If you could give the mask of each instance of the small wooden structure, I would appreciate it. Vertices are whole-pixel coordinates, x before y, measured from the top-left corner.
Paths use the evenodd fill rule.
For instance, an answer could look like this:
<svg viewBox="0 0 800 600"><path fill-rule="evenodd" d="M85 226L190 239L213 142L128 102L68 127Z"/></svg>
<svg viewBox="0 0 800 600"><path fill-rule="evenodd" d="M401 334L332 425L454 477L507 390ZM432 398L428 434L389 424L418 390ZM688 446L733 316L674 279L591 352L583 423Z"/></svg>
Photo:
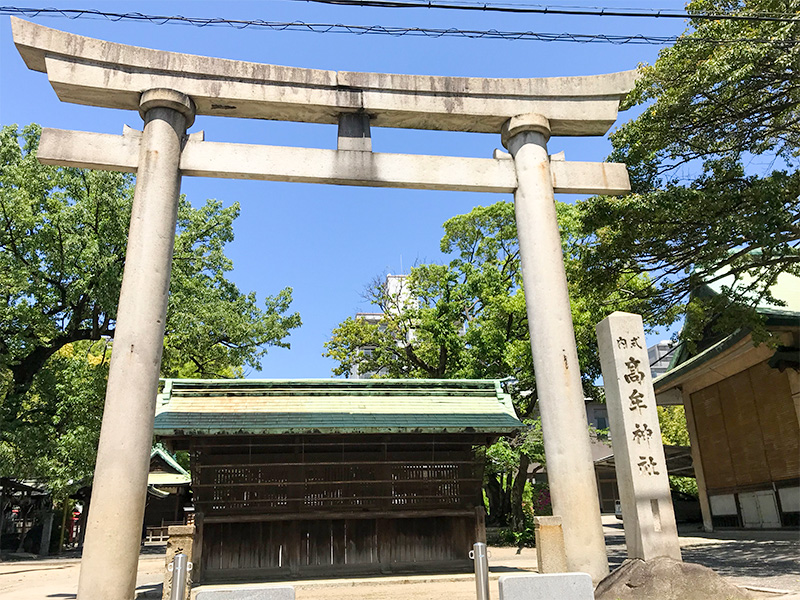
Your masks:
<svg viewBox="0 0 800 600"><path fill-rule="evenodd" d="M150 466L148 477L148 490L144 515L145 541L152 542L165 542L168 537L168 529L170 525L181 525L185 524L184 506L191 504L190 492L191 476L162 446L156 444L151 451Z"/></svg>
<svg viewBox="0 0 800 600"><path fill-rule="evenodd" d="M21 552L30 552L45 556L49 553L49 549L53 515L51 492L42 484L33 480L20 480L0 476L0 551Z"/></svg>
<svg viewBox="0 0 800 600"><path fill-rule="evenodd" d="M471 569L468 553L475 541L485 541L482 483L483 467L473 450L521 427L510 400L497 381L376 380L230 381L167 380L155 421L155 433L174 448L190 449L197 531L194 546L195 581L212 581L346 575L365 573L464 571Z"/></svg>

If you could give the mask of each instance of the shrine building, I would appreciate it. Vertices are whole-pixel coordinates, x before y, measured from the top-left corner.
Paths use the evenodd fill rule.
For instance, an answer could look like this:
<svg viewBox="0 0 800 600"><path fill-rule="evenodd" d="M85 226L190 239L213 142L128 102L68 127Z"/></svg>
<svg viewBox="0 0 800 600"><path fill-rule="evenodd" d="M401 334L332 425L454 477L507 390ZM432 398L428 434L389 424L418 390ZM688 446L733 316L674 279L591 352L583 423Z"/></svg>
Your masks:
<svg viewBox="0 0 800 600"><path fill-rule="evenodd" d="M521 428L510 399L495 380L166 380L155 418L155 434L173 450L190 451L196 531L193 546L194 582L201 582L405 572L453 572L473 569L468 554L475 542L485 540L485 513L482 494L483 460L478 450Z"/></svg>

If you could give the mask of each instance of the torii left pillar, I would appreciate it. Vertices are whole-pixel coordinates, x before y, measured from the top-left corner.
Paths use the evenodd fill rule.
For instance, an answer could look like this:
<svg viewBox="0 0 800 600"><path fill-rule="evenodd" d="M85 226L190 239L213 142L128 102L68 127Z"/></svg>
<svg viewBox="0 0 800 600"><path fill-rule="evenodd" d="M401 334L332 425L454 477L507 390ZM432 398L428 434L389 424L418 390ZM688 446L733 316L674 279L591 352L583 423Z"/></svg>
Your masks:
<svg viewBox="0 0 800 600"><path fill-rule="evenodd" d="M163 342L181 177L179 163L186 130L194 122L195 106L188 96L169 89L153 89L143 93L140 100L140 112L144 120L137 173L137 177L105 404L78 589L78 600L131 600L134 596L146 495L156 398Z"/></svg>

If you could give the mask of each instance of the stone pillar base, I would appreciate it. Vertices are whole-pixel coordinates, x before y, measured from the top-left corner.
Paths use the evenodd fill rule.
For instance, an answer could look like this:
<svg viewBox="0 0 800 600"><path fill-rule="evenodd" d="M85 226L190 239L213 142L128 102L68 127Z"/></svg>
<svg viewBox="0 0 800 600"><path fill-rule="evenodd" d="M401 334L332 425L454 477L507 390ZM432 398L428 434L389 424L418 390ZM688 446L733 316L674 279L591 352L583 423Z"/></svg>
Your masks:
<svg viewBox="0 0 800 600"><path fill-rule="evenodd" d="M195 525L185 525L181 526L168 526L168 533L169 537L167 543L165 568L172 563L176 554L182 553L187 555L188 562L191 563L193 559L193 546L195 531ZM162 600L171 600L172 582L173 573L165 569L164 582L163 589ZM192 581L192 575L193 571L190 570L187 575L186 594L184 600L189 600Z"/></svg>
<svg viewBox="0 0 800 600"><path fill-rule="evenodd" d="M552 573L563 573L568 572L561 516L542 516L534 517L535 531L535 539L538 570L539 574Z"/></svg>

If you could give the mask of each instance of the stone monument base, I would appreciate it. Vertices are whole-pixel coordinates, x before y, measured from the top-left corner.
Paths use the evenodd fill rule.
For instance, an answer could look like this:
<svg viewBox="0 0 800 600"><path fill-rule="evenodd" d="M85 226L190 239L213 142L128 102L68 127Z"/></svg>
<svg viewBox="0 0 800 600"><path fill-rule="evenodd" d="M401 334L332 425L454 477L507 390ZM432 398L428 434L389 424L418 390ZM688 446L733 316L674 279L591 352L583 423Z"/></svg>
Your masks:
<svg viewBox="0 0 800 600"><path fill-rule="evenodd" d="M744 600L752 597L748 592L726 581L713 570L697 564L681 562L667 557L659 557L649 561L638 559L629 559L599 583L595 591L595 600Z"/></svg>

